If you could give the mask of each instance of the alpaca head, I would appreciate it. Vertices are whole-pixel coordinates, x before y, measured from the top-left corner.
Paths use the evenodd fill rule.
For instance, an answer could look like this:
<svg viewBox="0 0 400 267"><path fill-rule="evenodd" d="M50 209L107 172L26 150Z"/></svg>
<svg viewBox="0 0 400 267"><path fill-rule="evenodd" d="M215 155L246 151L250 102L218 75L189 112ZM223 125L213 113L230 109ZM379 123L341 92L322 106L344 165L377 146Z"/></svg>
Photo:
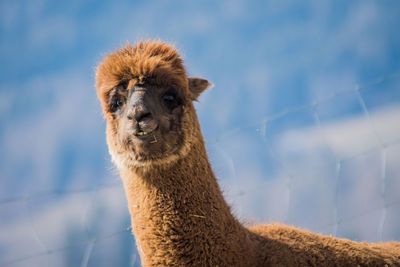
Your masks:
<svg viewBox="0 0 400 267"><path fill-rule="evenodd" d="M107 121L107 141L112 158L119 168L136 168L150 165L167 163L183 156L190 150L191 146L199 141L201 137L196 114L192 102L210 85L207 80L199 78L188 78L182 60L174 48L161 42L148 42L139 42L133 47L129 45L107 56L98 68L96 78L96 87Z"/></svg>

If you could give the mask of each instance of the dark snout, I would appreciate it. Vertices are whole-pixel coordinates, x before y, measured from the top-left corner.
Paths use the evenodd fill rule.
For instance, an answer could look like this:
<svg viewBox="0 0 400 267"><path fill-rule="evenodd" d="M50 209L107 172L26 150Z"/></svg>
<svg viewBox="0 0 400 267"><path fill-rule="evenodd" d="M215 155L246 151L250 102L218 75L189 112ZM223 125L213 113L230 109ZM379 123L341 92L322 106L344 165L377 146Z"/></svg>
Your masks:
<svg viewBox="0 0 400 267"><path fill-rule="evenodd" d="M158 123L154 116L154 115L145 102L145 92L137 91L132 93L129 103L127 113L127 117L129 121L131 121L133 128L133 134L139 137L144 137L152 133L158 127Z"/></svg>

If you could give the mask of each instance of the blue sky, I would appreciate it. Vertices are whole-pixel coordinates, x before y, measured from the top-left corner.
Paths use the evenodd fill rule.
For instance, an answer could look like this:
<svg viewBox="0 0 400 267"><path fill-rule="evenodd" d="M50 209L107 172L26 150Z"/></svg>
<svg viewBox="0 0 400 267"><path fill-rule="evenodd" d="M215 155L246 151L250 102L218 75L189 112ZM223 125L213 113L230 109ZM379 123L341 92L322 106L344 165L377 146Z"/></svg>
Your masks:
<svg viewBox="0 0 400 267"><path fill-rule="evenodd" d="M400 36L398 32L400 4L396 1L195 1L47 1L5 1L0 2L0 175L0 264L15 262L9 266L41 266L45 263L60 266L113 264L138 266L133 240L127 231L117 235L130 224L125 202L117 173L109 161L104 132L105 125L94 87L94 75L97 64L109 53L127 43L149 38L174 43L184 59L189 74L209 79L216 86L203 94L196 106L212 164L228 199L238 217L244 221L266 222L275 221L288 223L323 233L359 240L376 241L393 239L400 240L400 211L398 195L400 188L400 150L398 145L400 98ZM91 245L90 240L110 234L112 238ZM44 250L74 246L48 256ZM351 214L362 214L350 220ZM28 256L26 261L15 261Z"/></svg>

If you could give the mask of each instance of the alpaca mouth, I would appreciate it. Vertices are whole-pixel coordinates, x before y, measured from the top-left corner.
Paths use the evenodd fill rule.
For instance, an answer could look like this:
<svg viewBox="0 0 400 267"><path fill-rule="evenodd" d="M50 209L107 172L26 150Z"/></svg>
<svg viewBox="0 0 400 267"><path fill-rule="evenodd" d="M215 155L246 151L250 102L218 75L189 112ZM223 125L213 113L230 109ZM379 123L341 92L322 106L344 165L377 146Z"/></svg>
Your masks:
<svg viewBox="0 0 400 267"><path fill-rule="evenodd" d="M153 132L154 131L149 132L143 131L141 131L137 133L136 136L144 136L149 134Z"/></svg>
<svg viewBox="0 0 400 267"><path fill-rule="evenodd" d="M134 134L135 138L143 142L150 143L150 144L157 143L156 133L157 127L155 129L144 131L146 130L140 130Z"/></svg>
<svg viewBox="0 0 400 267"><path fill-rule="evenodd" d="M133 131L133 135L138 138L142 138L146 137L150 135L154 135L156 131L159 127L159 125L153 121L151 123L149 122L147 123L139 122L135 128L137 128Z"/></svg>

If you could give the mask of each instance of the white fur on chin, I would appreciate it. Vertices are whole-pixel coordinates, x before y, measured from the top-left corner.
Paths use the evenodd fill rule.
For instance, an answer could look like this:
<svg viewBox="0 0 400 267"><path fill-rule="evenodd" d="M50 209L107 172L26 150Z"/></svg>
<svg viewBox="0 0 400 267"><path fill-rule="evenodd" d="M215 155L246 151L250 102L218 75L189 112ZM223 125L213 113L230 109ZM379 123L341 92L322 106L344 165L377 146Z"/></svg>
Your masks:
<svg viewBox="0 0 400 267"><path fill-rule="evenodd" d="M178 152L163 158L152 160L139 160L141 161L135 159L130 156L129 152L121 153L116 152L109 149L109 152L111 156L112 162L116 165L118 169L123 170L127 170L131 169L138 168L150 167L156 165L170 164L176 161L180 158L182 158L186 156L190 150L190 144L185 144Z"/></svg>

